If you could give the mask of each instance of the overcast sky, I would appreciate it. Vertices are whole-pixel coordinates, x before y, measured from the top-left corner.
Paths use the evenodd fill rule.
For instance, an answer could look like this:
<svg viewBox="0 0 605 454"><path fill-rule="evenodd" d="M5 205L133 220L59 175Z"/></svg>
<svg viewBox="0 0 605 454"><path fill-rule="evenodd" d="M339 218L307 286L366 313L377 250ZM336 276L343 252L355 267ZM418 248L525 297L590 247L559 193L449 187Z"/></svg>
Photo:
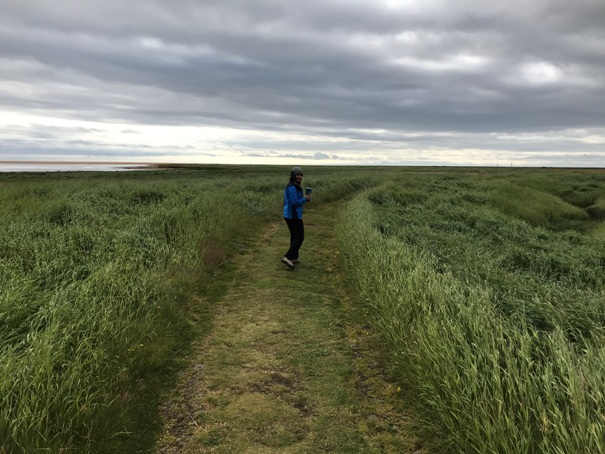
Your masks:
<svg viewBox="0 0 605 454"><path fill-rule="evenodd" d="M0 0L0 159L305 164L497 165L504 166L605 166L605 0L303 0Z"/></svg>

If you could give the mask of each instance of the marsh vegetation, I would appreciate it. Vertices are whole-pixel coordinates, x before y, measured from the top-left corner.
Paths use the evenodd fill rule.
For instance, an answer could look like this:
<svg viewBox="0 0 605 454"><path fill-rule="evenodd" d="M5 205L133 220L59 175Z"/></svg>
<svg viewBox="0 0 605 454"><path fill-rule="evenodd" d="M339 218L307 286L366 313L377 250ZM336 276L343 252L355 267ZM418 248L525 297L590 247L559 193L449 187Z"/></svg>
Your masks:
<svg viewBox="0 0 605 454"><path fill-rule="evenodd" d="M338 252L361 311L366 311L394 378L414 396L416 410L427 433L439 433L439 448L457 452L604 452L605 320L605 173L589 170L537 169L306 168L307 183L314 187L314 204L333 203L339 240ZM212 322L212 310L198 303L200 294L209 305L220 283L226 283L232 256L253 246L261 230L280 217L281 192L288 169L273 167L183 166L172 170L128 173L26 174L1 176L0 287L0 452L57 452L69 448L95 452L100 444L113 450L152 443L160 389L169 387L191 340Z"/></svg>
<svg viewBox="0 0 605 454"><path fill-rule="evenodd" d="M442 434L442 448L458 452L514 452L519 453L604 452L605 360L604 336L605 318L605 245L602 225L593 213L603 202L605 183L602 175L536 170L505 174L463 175L455 173L407 176L358 195L345 211L340 227L341 245L350 273L381 334L397 375L417 394L416 407L435 432Z"/></svg>

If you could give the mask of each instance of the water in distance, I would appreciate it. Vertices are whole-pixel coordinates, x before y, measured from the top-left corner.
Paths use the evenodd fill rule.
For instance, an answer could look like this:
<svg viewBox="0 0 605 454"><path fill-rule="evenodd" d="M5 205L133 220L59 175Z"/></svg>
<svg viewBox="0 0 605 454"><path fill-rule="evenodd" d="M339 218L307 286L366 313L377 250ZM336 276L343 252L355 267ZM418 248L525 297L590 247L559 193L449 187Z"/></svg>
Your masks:
<svg viewBox="0 0 605 454"><path fill-rule="evenodd" d="M0 172L61 172L84 171L115 171L144 170L151 167L147 164L143 163L139 164L125 163L78 163L56 162L52 163L30 162L6 162L0 162Z"/></svg>

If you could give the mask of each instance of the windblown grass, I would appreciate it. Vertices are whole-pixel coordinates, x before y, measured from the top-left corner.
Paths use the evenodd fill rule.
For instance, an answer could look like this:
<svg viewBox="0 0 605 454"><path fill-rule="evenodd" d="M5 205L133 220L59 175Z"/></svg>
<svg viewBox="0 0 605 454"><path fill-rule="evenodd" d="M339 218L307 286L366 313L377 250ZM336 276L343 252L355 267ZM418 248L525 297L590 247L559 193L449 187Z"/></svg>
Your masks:
<svg viewBox="0 0 605 454"><path fill-rule="evenodd" d="M602 174L542 171L479 171L475 169L327 168L305 168L306 184L314 187L315 202L352 200L339 225L341 245L350 275L393 356L399 376L415 389L428 426L439 431L442 444L457 452L603 452L605 359L603 346L605 321L605 235L599 214L605 197L605 185ZM281 218L281 194L289 169L274 167L230 166L179 166L171 171L145 173L0 176L0 201L4 215L0 221L0 397L0 451L14 453L78 451L126 452L126 442L139 436L140 423L130 412L156 378L170 373L175 355L187 343L194 329L188 314L197 312L195 295L206 290L232 254L251 245L261 225ZM146 421L153 422L153 402ZM140 440L129 446L149 447Z"/></svg>
<svg viewBox="0 0 605 454"><path fill-rule="evenodd" d="M252 182L228 178L201 178L196 174L169 178L162 174L122 175L118 177L36 180L3 184L1 196L4 215L1 221L0 246L3 255L0 264L0 323L3 328L0 338L0 452L35 452L42 449L54 452L71 448L95 450L100 440L106 450L119 432L130 429L126 411L139 390L141 376L168 363L173 350L188 330L186 315L191 306L191 294L208 280L207 274L238 248L246 245L255 228L273 215L280 196L281 179L271 178Z"/></svg>
<svg viewBox="0 0 605 454"><path fill-rule="evenodd" d="M0 323L3 329L0 334L0 452L21 453L79 450L90 452L129 452L151 446L157 426L157 403L146 394L174 369L178 351L185 347L199 325L208 325L207 311L194 306L200 292L212 292L217 270L228 264L230 255L253 245L256 232L268 222L281 219L282 193L290 169L278 167L181 165L168 171L120 173L10 174L0 175L0 203L4 212L0 224ZM306 168L306 184L314 187L315 203L352 195L357 190L378 185L377 173L366 169ZM189 314L198 312L193 325Z"/></svg>
<svg viewBox="0 0 605 454"><path fill-rule="evenodd" d="M426 424L440 435L441 448L455 452L576 453L604 453L605 399L601 386L605 381L605 317L605 243L582 233L594 230L585 212L543 189L548 186L527 176L523 179L482 179L466 176L445 175L406 179L371 190L352 201L339 226L340 245L350 274L387 346L400 377L419 394L418 409L425 416ZM601 194L605 185L603 181L593 190Z"/></svg>

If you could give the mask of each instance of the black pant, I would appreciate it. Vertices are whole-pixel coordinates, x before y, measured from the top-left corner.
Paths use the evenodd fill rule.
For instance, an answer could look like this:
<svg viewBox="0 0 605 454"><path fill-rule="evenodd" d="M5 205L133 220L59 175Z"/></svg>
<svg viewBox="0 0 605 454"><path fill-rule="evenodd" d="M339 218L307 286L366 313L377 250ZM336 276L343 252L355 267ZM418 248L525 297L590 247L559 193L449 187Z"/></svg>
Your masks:
<svg viewBox="0 0 605 454"><path fill-rule="evenodd" d="M302 219L292 219L284 218L287 224L290 232L290 248L284 256L290 260L294 260L298 259L299 255L299 250L304 240L304 227Z"/></svg>

